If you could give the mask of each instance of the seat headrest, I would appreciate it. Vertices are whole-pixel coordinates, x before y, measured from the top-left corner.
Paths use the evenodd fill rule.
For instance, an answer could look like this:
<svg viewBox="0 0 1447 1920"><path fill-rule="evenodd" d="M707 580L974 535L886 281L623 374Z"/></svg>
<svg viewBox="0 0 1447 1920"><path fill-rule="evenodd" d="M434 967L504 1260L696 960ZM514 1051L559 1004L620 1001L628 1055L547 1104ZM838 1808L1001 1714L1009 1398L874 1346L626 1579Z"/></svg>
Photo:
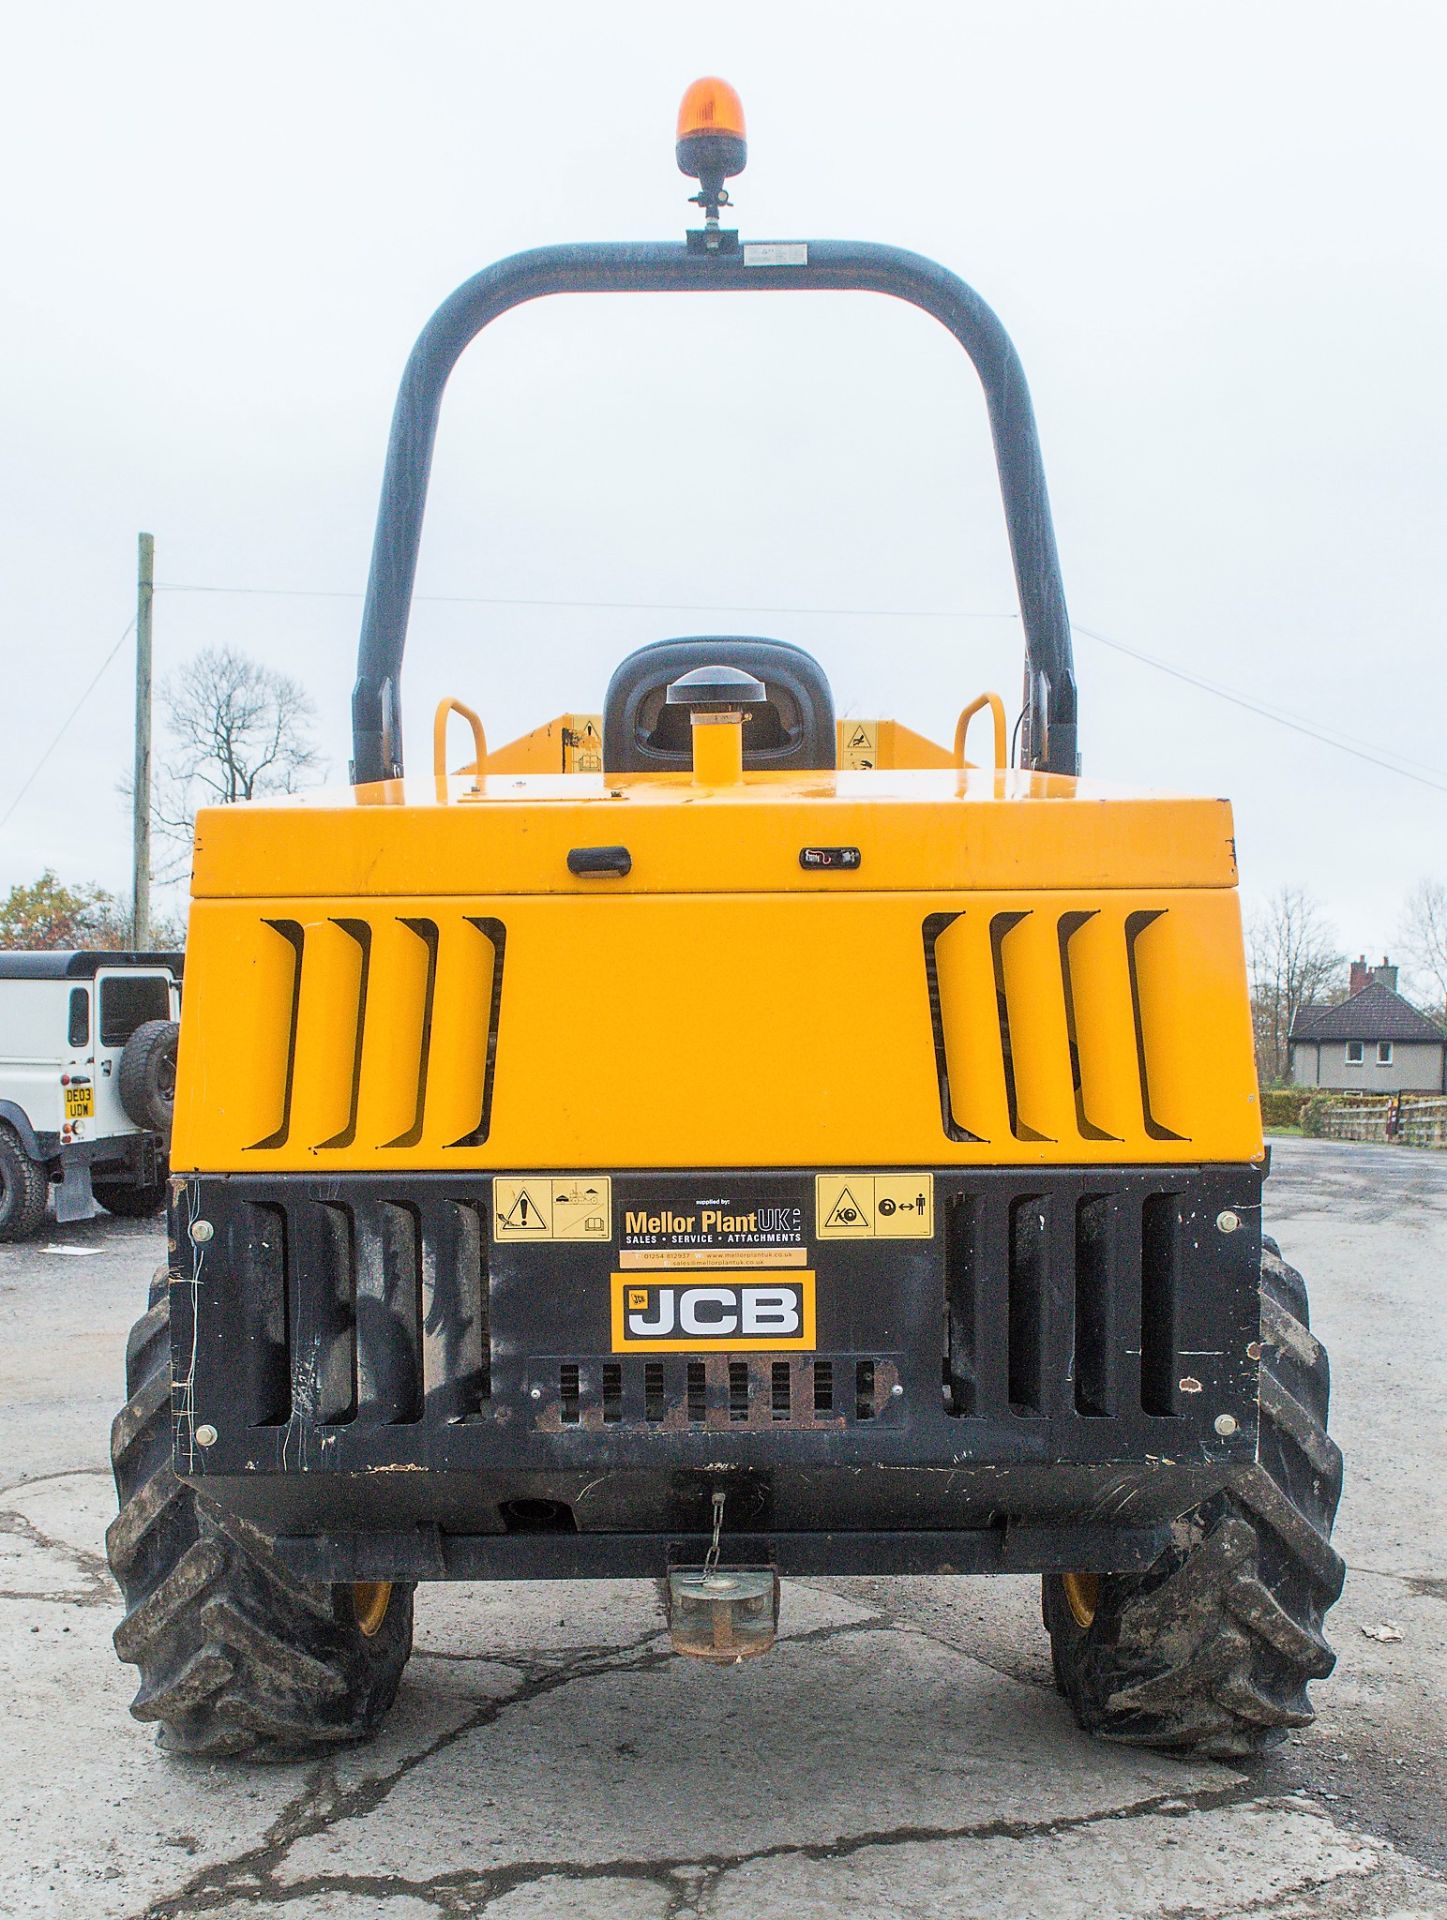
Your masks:
<svg viewBox="0 0 1447 1920"><path fill-rule="evenodd" d="M833 696L823 669L812 656L792 643L746 636L668 638L638 649L623 660L613 674L605 698L603 718L603 763L605 773L688 769L692 754L687 707L666 703L668 684L693 669L716 664L742 670L765 684L765 701L751 707L744 733L745 769L832 769L837 762Z"/></svg>

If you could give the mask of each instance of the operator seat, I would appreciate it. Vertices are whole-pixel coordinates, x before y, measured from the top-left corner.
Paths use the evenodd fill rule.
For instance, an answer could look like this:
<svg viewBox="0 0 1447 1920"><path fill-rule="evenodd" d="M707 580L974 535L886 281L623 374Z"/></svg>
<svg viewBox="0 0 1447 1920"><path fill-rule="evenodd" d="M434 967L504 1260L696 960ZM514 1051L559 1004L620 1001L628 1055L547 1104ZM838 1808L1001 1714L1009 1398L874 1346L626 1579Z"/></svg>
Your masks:
<svg viewBox="0 0 1447 1920"><path fill-rule="evenodd" d="M766 700L751 707L744 731L743 765L750 770L833 769L837 761L835 720L831 689L822 667L809 653L791 643L745 636L668 638L638 649L623 660L612 675L605 698L603 717L603 761L604 773L687 770L693 762L688 708L668 705L665 697L669 684L692 669L717 664L741 669L764 683Z"/></svg>

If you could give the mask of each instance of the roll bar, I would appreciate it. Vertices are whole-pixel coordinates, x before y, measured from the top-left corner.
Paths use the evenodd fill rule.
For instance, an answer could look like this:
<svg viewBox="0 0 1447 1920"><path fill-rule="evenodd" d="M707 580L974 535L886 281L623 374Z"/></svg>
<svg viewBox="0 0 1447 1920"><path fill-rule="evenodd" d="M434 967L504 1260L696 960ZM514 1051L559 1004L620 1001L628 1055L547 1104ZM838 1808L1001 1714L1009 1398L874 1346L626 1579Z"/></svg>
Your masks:
<svg viewBox="0 0 1447 1920"><path fill-rule="evenodd" d="M361 632L353 704L353 781L359 785L403 774L400 678L437 423L445 383L464 349L493 319L525 302L556 294L642 292L870 291L901 299L934 316L963 346L979 374L987 404L1025 636L1026 663L1021 765L1071 775L1078 771L1076 687L1070 629L1033 411L1020 359L997 316L967 283L926 257L886 245L832 241L731 244L706 252L699 237L691 243L612 243L547 247L516 254L487 268L460 286L429 320L408 359L393 416Z"/></svg>

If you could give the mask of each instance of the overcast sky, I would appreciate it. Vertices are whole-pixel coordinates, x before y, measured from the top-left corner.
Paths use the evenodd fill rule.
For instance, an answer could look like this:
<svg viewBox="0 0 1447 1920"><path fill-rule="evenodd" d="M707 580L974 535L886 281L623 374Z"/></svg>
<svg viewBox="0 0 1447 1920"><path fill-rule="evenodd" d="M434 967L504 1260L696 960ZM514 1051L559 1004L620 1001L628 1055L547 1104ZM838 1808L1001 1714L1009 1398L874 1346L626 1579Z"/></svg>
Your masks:
<svg viewBox="0 0 1447 1920"><path fill-rule="evenodd" d="M1411 882L1447 872L1447 413L1445 14L1439 4L1090 4L549 4L3 3L7 93L0 133L0 552L7 694L0 706L1 814L132 616L136 530L157 536L157 672L223 640L296 674L313 695L332 772L344 778L357 628L390 407L406 350L433 307L467 274L513 249L571 239L676 237L694 217L672 155L674 113L685 83L712 70L739 86L749 119L750 169L733 187L744 236L886 239L933 254L978 287L1012 331L1032 383L1074 621L1410 769L1418 781L1341 753L1078 636L1082 752L1090 775L1232 796L1248 898L1292 881L1319 895L1345 949L1393 947ZM404 701L414 765L443 692L477 704L496 743L564 709L597 707L611 666L627 648L674 631L764 631L818 652L844 713L892 713L939 739L983 686L1017 703L1021 639L982 406L966 359L933 321L875 296L555 301L510 314L474 347L451 386L433 478ZM0 885L40 872L128 887L129 819L114 790L131 757L132 650L127 642L0 833Z"/></svg>

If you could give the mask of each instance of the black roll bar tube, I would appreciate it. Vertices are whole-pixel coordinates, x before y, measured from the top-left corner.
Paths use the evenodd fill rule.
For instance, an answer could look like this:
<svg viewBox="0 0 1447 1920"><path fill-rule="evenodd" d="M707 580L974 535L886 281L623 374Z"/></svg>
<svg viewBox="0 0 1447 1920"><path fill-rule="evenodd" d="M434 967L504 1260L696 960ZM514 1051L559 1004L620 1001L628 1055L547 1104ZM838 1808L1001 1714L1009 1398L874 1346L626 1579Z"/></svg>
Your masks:
<svg viewBox="0 0 1447 1920"><path fill-rule="evenodd" d="M594 292L872 291L905 301L934 316L958 339L976 367L986 398L1027 651L1021 765L1069 775L1078 772L1076 688L1070 628L1033 410L1021 363L998 317L970 286L926 257L882 244L811 241L703 252L682 243L613 243L548 247L513 255L479 272L446 300L425 327L408 359L393 416L359 646L358 675L353 695L353 781L359 785L403 774L400 679L436 429L444 387L461 353L490 322L520 304L549 295Z"/></svg>

